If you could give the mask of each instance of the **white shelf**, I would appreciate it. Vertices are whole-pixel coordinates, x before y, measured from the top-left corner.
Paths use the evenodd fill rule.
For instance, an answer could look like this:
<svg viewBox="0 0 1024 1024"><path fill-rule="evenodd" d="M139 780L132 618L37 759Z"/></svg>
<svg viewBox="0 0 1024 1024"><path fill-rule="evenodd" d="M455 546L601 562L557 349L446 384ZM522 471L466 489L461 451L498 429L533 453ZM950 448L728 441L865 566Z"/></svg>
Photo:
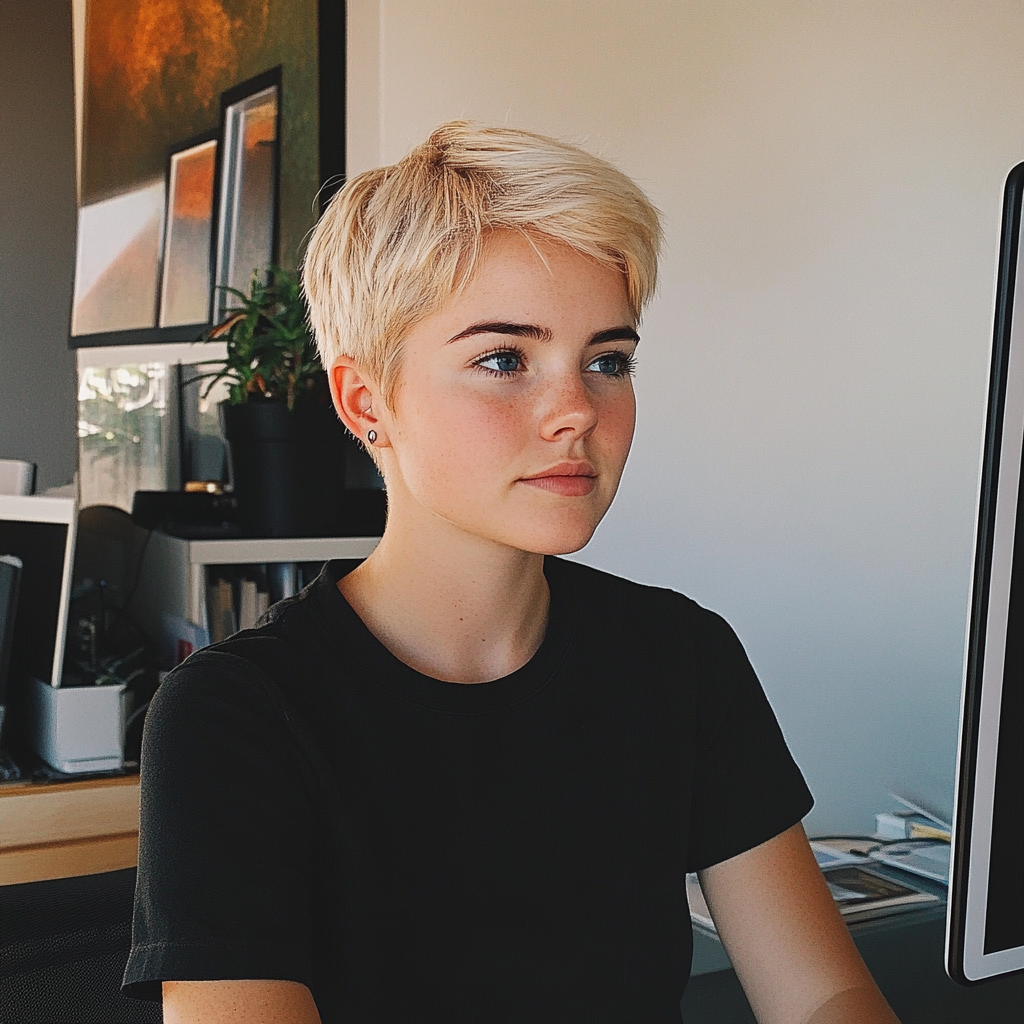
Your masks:
<svg viewBox="0 0 1024 1024"><path fill-rule="evenodd" d="M379 543L380 537L335 537L331 538L241 538L180 541L187 547L189 563L193 565L217 565L258 563L326 561L330 559L360 559L368 557Z"/></svg>
<svg viewBox="0 0 1024 1024"><path fill-rule="evenodd" d="M324 562L334 559L363 559L370 555L379 542L380 537L244 538L188 540L171 536L156 529L147 536L140 528L136 543L146 543L145 558L134 602L134 613L137 621L154 637L161 636L164 614L177 615L205 629L208 569L215 566L264 564L283 566L306 562Z"/></svg>

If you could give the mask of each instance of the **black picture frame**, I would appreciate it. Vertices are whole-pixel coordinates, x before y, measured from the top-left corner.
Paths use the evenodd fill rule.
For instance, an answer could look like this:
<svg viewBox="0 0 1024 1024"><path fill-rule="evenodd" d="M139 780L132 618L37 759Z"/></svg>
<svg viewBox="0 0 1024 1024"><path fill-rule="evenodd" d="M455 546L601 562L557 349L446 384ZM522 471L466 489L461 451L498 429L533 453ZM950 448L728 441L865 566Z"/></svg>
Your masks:
<svg viewBox="0 0 1024 1024"><path fill-rule="evenodd" d="M240 138L230 125L236 111L244 109L246 103L266 94L272 94L274 99L274 140L270 171L270 213L268 253L259 263L279 263L280 223L281 115L283 96L282 67L277 66L234 86L221 94L219 139L215 177L215 194L213 212L213 244L211 248L212 312L213 320L218 320L226 307L232 304L230 297L222 291L225 286L232 285L238 290L248 293L248 271L244 279L232 280L232 258L239 228L235 218L238 204L234 202L234 173L236 163L241 161Z"/></svg>
<svg viewBox="0 0 1024 1024"><path fill-rule="evenodd" d="M344 1L320 0L318 5L319 145L319 177L321 186L318 196L318 215L322 213L326 205L334 194L342 188L346 178L346 139L347 5Z"/></svg>
<svg viewBox="0 0 1024 1024"><path fill-rule="evenodd" d="M319 193L319 211L345 181L346 68L347 60L346 3L342 0L319 0L317 29L318 49L319 122L321 127L318 143L319 171L318 178L322 187ZM211 325L205 324L169 327L147 327L69 336L69 349L190 342Z"/></svg>

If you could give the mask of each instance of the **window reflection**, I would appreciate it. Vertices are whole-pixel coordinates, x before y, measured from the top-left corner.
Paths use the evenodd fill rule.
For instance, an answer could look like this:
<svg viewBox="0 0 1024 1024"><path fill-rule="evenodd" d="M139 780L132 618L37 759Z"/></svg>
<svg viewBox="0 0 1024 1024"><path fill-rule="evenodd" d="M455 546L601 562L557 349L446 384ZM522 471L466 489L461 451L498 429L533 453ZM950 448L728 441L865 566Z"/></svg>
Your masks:
<svg viewBox="0 0 1024 1024"><path fill-rule="evenodd" d="M134 491L176 489L180 484L177 402L171 383L176 377L175 367L166 363L152 362L109 367L83 366L80 371L78 399L79 473L81 505L106 504L130 510Z"/></svg>

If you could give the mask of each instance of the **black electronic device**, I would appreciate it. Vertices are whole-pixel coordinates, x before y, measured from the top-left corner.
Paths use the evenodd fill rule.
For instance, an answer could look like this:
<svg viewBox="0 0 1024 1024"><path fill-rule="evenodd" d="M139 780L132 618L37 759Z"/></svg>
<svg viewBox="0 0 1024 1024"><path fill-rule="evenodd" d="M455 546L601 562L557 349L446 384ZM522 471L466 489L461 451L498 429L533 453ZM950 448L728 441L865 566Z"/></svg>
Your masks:
<svg viewBox="0 0 1024 1024"><path fill-rule="evenodd" d="M6 710L10 665L14 636L14 623L17 607L20 579L23 566L22 560L10 554L0 554L0 742L3 738L3 728Z"/></svg>
<svg viewBox="0 0 1024 1024"><path fill-rule="evenodd" d="M166 491L137 491L134 496L131 517L136 524L146 529L158 529L165 533L186 539L200 539L236 537L246 535L241 525L237 501L234 495L202 492ZM376 488L345 489L338 519L327 536L381 536L386 518L386 492Z"/></svg>
<svg viewBox="0 0 1024 1024"><path fill-rule="evenodd" d="M0 553L14 555L22 564L10 664L11 731L17 734L18 741L58 772L75 774L119 770L123 767L123 752L126 681L94 679L87 686L64 672L74 565L79 524L75 498L53 496L0 496Z"/></svg>
<svg viewBox="0 0 1024 1024"><path fill-rule="evenodd" d="M1021 215L1024 198L1024 162L1011 170L1005 185L992 352L963 687L946 944L946 970L953 979L966 985L1024 969L1024 473L1024 293L1019 317L1015 315L1015 293L1024 291L1024 261L1021 257Z"/></svg>
<svg viewBox="0 0 1024 1024"><path fill-rule="evenodd" d="M131 517L136 524L146 529L158 529L167 534L188 539L195 539L239 536L240 532L236 499L232 495L197 491L136 491L133 498Z"/></svg>
<svg viewBox="0 0 1024 1024"><path fill-rule="evenodd" d="M17 558L22 564L19 596L11 655L11 670L14 675L24 674L56 687L61 682L77 523L74 499L31 496L0 496L0 553Z"/></svg>

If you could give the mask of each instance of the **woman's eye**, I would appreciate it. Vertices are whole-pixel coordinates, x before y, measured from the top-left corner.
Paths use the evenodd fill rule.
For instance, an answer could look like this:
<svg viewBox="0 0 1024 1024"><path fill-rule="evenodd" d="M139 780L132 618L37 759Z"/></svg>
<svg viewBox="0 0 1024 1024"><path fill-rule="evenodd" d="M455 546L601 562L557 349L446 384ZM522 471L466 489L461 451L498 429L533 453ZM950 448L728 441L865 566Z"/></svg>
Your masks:
<svg viewBox="0 0 1024 1024"><path fill-rule="evenodd" d="M507 374L517 372L522 366L522 355L512 351L500 351L485 356L476 361L474 365L499 374Z"/></svg>
<svg viewBox="0 0 1024 1024"><path fill-rule="evenodd" d="M602 375L620 377L631 375L635 367L635 362L632 356L619 352L611 352L601 355L590 364L587 369L594 370Z"/></svg>

